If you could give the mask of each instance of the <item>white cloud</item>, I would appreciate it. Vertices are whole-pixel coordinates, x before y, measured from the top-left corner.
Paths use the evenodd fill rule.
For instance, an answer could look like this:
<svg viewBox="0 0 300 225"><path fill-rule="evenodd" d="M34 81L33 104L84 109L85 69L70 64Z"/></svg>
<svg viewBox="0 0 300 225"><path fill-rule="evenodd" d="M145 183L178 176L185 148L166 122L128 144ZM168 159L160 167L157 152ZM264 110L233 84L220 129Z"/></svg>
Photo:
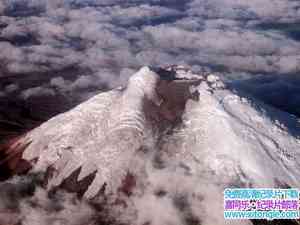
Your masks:
<svg viewBox="0 0 300 225"><path fill-rule="evenodd" d="M20 87L16 84L9 84L11 85L7 85L5 88L5 92L10 93L17 91L19 88Z"/></svg>
<svg viewBox="0 0 300 225"><path fill-rule="evenodd" d="M299 23L300 19L299 11L300 5L299 1L271 0L256 0L252 1L240 0L196 0L188 1L166 0L162 1L154 0L149 1L141 0L136 1L126 0L103 1L97 0L81 0L73 1L65 0L45 1L30 0L14 1L1 1L1 7L6 16L0 18L2 28L0 32L0 49L1 70L0 77L12 75L17 75L23 79L32 74L41 77L43 87L50 87L52 78L62 76L66 82L61 90L77 91L73 83L83 75L89 76L93 82L85 82L85 91L81 90L83 96L87 90L89 96L95 88L104 86L113 87L127 81L127 76L120 76L122 70L127 67L131 72L144 65L187 64L195 68L201 65L209 66L222 72L238 72L246 74L273 73L280 74L299 73L300 43L289 36L283 29L275 26L280 23ZM257 29L258 24L273 24L274 29ZM35 87L33 86L24 87L24 89Z"/></svg>
<svg viewBox="0 0 300 225"><path fill-rule="evenodd" d="M233 0L193 0L190 4L190 9L189 11L191 15L198 15L202 16L204 15L212 18L221 17L225 18L248 19L254 19L266 21L296 21L300 19L299 2L295 1L275 0L252 0L254 1L240 0L237 1Z"/></svg>
<svg viewBox="0 0 300 225"><path fill-rule="evenodd" d="M31 97L38 96L54 96L55 94L55 93L52 89L40 87L37 87L33 88L27 89L23 91L22 90L21 97L26 100L27 99Z"/></svg>
<svg viewBox="0 0 300 225"><path fill-rule="evenodd" d="M89 76L83 75L81 76L75 81L71 84L71 88L74 89L84 89L89 87L93 85L94 84L93 77Z"/></svg>
<svg viewBox="0 0 300 225"><path fill-rule="evenodd" d="M67 81L62 77L55 77L50 80L50 84L51 86L59 89L63 91L67 91L68 87L68 81Z"/></svg>

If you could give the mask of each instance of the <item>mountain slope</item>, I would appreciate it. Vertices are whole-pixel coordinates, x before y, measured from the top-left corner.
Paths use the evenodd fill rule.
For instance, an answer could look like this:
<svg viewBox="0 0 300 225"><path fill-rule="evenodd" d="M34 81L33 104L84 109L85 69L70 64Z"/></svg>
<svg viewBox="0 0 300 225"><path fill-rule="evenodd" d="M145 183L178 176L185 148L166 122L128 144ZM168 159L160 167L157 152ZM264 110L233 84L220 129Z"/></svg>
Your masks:
<svg viewBox="0 0 300 225"><path fill-rule="evenodd" d="M223 217L223 189L229 187L291 187L300 188L300 139L289 132L290 127L285 127L282 121L287 124L292 124L296 121L292 115L279 111L260 102L238 96L231 91L214 75L197 75L180 66L163 69L144 67L130 78L127 87L100 94L83 103L70 111L56 116L7 147L12 151L23 146L22 160L32 165L32 172L46 172L47 189L52 190L61 187L89 198L101 195L109 196L113 199L122 199L125 203L121 214L114 211L115 206L111 206L112 213L122 221L132 224L192 224L191 219L197 224L225 224ZM235 221L230 224L249 224L249 221ZM15 170L20 171L19 164L15 162ZM164 215L160 215L160 210L165 210ZM298 123L292 128L297 130ZM268 117L271 112L273 118Z"/></svg>

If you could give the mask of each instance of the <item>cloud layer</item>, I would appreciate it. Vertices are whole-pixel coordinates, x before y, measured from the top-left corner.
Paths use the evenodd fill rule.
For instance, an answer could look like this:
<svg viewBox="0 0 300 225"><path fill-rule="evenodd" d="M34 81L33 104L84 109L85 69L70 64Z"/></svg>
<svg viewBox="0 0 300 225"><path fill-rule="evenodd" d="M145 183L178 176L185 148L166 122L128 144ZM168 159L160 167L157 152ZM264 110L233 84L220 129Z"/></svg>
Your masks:
<svg viewBox="0 0 300 225"><path fill-rule="evenodd" d="M63 95L75 104L93 95L102 89L111 88L124 83L133 72L142 65L188 64L196 71L201 67L207 67L220 72L230 78L241 78L235 74L243 74L248 78L253 75L260 74L282 75L299 73L300 49L299 37L300 5L299 1L273 0L236 1L232 0L153 0L149 1L141 0L57 0L53 1L41 0L5 0L0 2L0 84L1 88L0 97L25 101L39 94L54 97ZM12 84L19 86L12 96L8 90Z"/></svg>

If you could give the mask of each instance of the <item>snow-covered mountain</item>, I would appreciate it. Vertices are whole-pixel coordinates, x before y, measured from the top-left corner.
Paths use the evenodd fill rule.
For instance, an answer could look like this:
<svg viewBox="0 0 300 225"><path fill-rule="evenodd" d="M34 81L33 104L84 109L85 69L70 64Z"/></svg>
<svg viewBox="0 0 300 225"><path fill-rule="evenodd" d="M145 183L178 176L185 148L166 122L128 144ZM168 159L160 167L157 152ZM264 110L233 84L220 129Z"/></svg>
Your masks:
<svg viewBox="0 0 300 225"><path fill-rule="evenodd" d="M98 95L67 112L56 116L30 132L7 145L5 150L8 156L5 161L11 172L45 172L45 187L50 191L61 187L69 191L77 193L87 199L104 196L110 207L110 214L116 217L121 223L142 225L147 224L159 225L174 224L251 224L251 221L223 221L223 190L229 187L291 187L300 188L300 156L299 121L292 115L273 108L245 95L241 96L228 89L216 75L208 74L195 74L180 65L166 68L156 68L144 67L130 78L126 87L121 87Z"/></svg>

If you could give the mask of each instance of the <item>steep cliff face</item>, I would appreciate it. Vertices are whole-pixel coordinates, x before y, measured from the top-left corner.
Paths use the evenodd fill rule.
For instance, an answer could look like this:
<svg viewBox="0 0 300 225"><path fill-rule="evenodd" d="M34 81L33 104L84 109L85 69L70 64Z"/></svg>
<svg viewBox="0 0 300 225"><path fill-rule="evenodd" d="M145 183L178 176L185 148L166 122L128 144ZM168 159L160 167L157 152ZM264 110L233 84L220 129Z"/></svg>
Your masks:
<svg viewBox="0 0 300 225"><path fill-rule="evenodd" d="M24 172L45 172L45 183L48 190L63 188L90 199L100 195L123 202L127 206L122 209L122 213L110 212L123 221L133 224L194 224L191 222L206 224L224 224L222 209L223 205L222 194L225 187L300 187L300 141L298 136L299 122L294 116L280 111L247 97L241 97L228 90L216 75L196 74L182 67L175 66L163 69L144 67L130 78L128 85L96 96L68 112L58 115L9 145L6 150L20 154L11 162L12 157L7 159L11 166L11 171ZM248 224L250 221L237 221L236 224ZM166 211L162 216L160 210Z"/></svg>

